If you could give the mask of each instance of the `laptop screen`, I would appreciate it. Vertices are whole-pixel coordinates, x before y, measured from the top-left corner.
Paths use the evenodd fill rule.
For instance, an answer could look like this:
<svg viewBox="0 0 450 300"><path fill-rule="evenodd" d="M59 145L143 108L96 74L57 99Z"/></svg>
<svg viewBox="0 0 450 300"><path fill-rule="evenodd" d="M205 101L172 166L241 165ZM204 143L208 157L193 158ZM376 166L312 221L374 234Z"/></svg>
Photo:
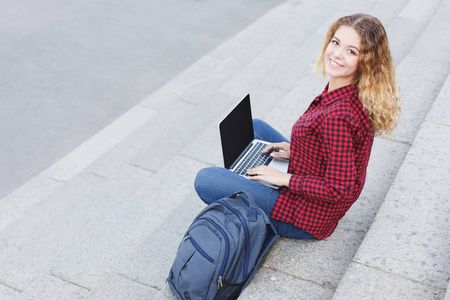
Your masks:
<svg viewBox="0 0 450 300"><path fill-rule="evenodd" d="M250 97L248 94L228 115L220 124L219 127L221 139L224 162L224 167L229 169L233 163L245 149L254 138L250 101Z"/></svg>

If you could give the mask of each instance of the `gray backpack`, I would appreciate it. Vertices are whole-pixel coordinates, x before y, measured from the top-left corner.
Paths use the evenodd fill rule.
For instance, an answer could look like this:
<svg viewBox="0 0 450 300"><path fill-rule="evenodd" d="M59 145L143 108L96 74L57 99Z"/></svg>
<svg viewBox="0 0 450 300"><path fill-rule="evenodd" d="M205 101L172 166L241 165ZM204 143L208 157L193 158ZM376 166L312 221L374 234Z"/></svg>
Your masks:
<svg viewBox="0 0 450 300"><path fill-rule="evenodd" d="M202 210L192 223L183 237L167 280L170 287L178 299L190 300L211 299L236 299L255 273L259 264L270 246L276 239L277 235L269 219L262 209L257 207L251 195L244 192L240 192L225 198L215 201Z"/></svg>

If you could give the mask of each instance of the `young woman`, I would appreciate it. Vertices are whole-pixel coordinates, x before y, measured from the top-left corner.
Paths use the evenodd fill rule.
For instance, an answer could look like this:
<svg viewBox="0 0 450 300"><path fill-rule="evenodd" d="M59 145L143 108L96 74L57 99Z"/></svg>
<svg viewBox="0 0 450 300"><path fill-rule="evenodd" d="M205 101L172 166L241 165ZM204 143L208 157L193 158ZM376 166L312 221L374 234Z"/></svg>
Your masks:
<svg viewBox="0 0 450 300"><path fill-rule="evenodd" d="M198 173L195 182L195 189L202 200L207 204L240 190L252 193L259 206L268 214L279 235L294 238L311 238L324 239L331 235L340 220L359 196L365 183L367 167L372 147L374 136L391 133L396 126L400 111L398 89L395 79L395 72L384 27L378 19L372 16L363 14L356 14L338 19L329 29L315 68L322 74L329 77L329 81L323 92L315 98L308 109L293 126L290 142L274 129L263 121L254 120L255 138L266 140L272 143L263 152L282 150L277 152L271 152L271 156L289 159L289 166L287 174L270 167L261 166L248 170L251 181L222 168L205 168ZM277 185L281 189L273 189L256 182L261 180Z"/></svg>

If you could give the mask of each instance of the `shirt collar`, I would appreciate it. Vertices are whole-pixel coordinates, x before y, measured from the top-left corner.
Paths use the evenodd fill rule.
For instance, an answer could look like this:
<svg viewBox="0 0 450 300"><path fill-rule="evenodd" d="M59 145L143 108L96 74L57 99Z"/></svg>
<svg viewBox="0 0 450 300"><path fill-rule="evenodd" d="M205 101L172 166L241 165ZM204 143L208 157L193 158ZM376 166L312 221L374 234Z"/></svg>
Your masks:
<svg viewBox="0 0 450 300"><path fill-rule="evenodd" d="M314 101L320 103L324 105L327 105L341 98L343 98L349 96L353 94L358 93L358 85L357 83L339 88L332 91L328 92L329 83L328 83L325 88L323 92L318 96L316 97Z"/></svg>

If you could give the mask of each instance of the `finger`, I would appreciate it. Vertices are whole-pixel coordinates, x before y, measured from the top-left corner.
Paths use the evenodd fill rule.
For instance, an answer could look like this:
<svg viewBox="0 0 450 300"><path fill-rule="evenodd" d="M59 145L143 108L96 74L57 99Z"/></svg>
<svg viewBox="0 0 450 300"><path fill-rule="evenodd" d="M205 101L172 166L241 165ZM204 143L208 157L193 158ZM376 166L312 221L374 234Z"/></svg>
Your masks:
<svg viewBox="0 0 450 300"><path fill-rule="evenodd" d="M281 158L288 159L289 157L289 153L287 152L272 152L270 155L275 158Z"/></svg>
<svg viewBox="0 0 450 300"><path fill-rule="evenodd" d="M249 169L247 170L247 174L251 176L255 176L257 174L255 168L251 169Z"/></svg>
<svg viewBox="0 0 450 300"><path fill-rule="evenodd" d="M248 178L253 181L255 181L259 180L256 175L252 175L254 176L249 176Z"/></svg>
<svg viewBox="0 0 450 300"><path fill-rule="evenodd" d="M282 144L281 142L280 149L287 152L288 151L290 151L290 144L285 142L283 142Z"/></svg>
<svg viewBox="0 0 450 300"><path fill-rule="evenodd" d="M284 153L285 152L279 152L273 151L275 152L270 153L270 156L275 157L283 157Z"/></svg>
<svg viewBox="0 0 450 300"><path fill-rule="evenodd" d="M275 146L275 144L269 144L267 147L262 150L262 153L266 153L271 151L275 149L276 149Z"/></svg>
<svg viewBox="0 0 450 300"><path fill-rule="evenodd" d="M280 143L273 143L269 145L263 150L263 153L266 153L271 151L275 151L282 150L284 151L284 148L282 144Z"/></svg>
<svg viewBox="0 0 450 300"><path fill-rule="evenodd" d="M264 167L266 166L260 166L250 169L247 170L247 174L254 176L257 175L261 175L264 171Z"/></svg>

